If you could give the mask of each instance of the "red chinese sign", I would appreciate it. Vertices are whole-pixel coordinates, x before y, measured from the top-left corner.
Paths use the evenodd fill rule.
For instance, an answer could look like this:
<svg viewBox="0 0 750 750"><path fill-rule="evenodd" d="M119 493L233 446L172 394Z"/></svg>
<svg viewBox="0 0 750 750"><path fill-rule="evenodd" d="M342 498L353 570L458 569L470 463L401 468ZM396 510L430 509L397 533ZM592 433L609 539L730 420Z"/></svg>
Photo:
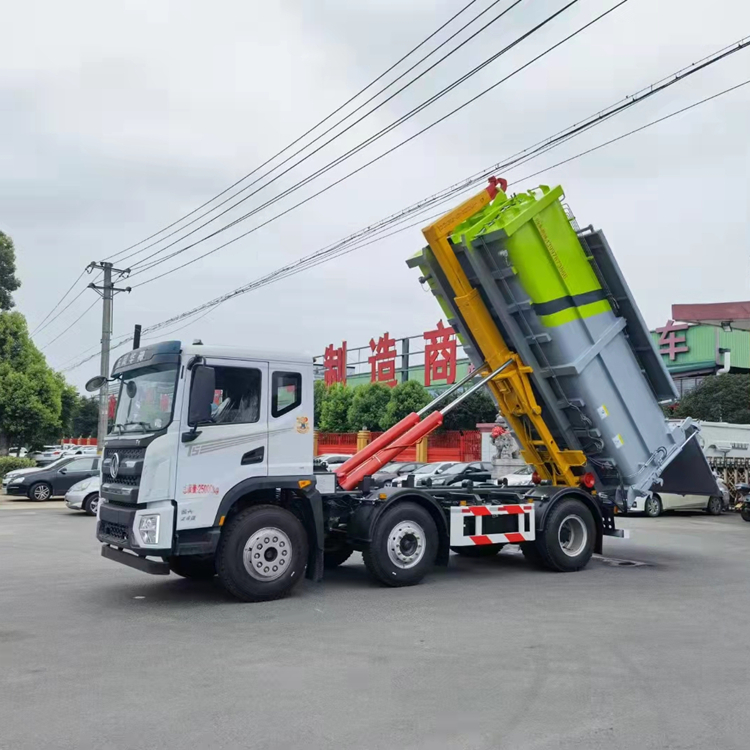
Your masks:
<svg viewBox="0 0 750 750"><path fill-rule="evenodd" d="M347 368L347 342L343 341L341 347L337 348L332 344L326 347L324 355L324 379L326 386L330 386L336 383L346 384Z"/></svg>
<svg viewBox="0 0 750 750"><path fill-rule="evenodd" d="M447 327L439 320L436 330L424 332L425 346L425 372L424 385L430 387L432 380L444 380L449 384L454 384L456 379L456 366L457 344L452 327Z"/></svg>
<svg viewBox="0 0 750 750"><path fill-rule="evenodd" d="M666 326L656 329L656 333L660 334L658 342L660 354L669 356L670 361L674 361L678 354L689 352L689 347L686 343L686 335L678 335L678 332L688 330L689 324L675 324L674 320L668 320Z"/></svg>
<svg viewBox="0 0 750 750"><path fill-rule="evenodd" d="M395 339L391 338L387 332L376 341L372 338L370 342L370 347L374 354L367 359L371 366L371 382L380 382L384 383L390 387L397 385L395 360L397 355L395 344Z"/></svg>

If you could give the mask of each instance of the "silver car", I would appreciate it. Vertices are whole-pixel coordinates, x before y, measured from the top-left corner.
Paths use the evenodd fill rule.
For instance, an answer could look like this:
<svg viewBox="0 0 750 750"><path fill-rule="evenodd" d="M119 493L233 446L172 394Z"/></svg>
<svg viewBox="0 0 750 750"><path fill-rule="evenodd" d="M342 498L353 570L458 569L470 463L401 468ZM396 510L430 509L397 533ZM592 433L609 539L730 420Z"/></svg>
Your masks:
<svg viewBox="0 0 750 750"><path fill-rule="evenodd" d="M65 502L68 508L84 511L88 515L93 516L97 515L99 500L100 477L97 475L82 480L72 486L65 495Z"/></svg>

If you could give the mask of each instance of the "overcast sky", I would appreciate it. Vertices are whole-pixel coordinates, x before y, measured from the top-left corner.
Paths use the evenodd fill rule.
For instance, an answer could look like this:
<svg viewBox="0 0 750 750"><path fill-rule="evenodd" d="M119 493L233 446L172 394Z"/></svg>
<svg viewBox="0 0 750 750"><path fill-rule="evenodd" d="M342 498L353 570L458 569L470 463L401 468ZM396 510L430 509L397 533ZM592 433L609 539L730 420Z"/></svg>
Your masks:
<svg viewBox="0 0 750 750"><path fill-rule="evenodd" d="M291 0L275 2L133 0L125 4L75 0L57 4L30 0L0 10L4 32L0 55L0 228L14 238L22 287L14 298L33 329L88 263L127 248L190 211L259 165L362 88L462 7L466 0ZM171 317L336 241L565 127L750 33L750 5L736 0L630 0L623 7L437 127L299 209L204 260L115 299L114 337ZM673 303L750 299L750 139L750 85L739 90L601 150L513 186L520 191L542 183L561 184L580 223L603 227L651 328L665 323ZM186 340L320 353L330 342L362 345L387 330L396 337L421 333L440 319L440 310L403 262L423 244L417 227L231 301L173 335ZM564 5L563 0L524 0L501 20L339 140L192 238L196 239L267 200L396 119ZM552 23L404 125L285 200L161 266L159 273L217 246L311 194L440 117L614 4L614 0L581 0ZM505 176L513 181L750 77L750 53L747 49ZM95 300L88 290L34 340L59 369L99 343L101 307L97 304L70 332L57 336ZM99 368L94 361L66 375L78 387ZM465 22L492 1L478 0L459 20ZM484 23L512 2L503 0L483 17ZM423 48L425 52L448 37L448 29Z"/></svg>

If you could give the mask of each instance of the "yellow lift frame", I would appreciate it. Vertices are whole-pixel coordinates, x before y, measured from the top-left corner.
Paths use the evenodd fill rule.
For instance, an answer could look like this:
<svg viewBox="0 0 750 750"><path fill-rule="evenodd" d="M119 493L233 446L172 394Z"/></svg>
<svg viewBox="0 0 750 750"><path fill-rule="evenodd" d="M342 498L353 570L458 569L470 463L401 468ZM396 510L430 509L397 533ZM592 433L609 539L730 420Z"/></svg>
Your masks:
<svg viewBox="0 0 750 750"><path fill-rule="evenodd" d="M510 350L496 326L478 290L471 285L448 239L458 226L488 205L493 199L486 188L446 214L422 231L455 296L454 301L473 340L479 348L485 362L483 374L487 375L510 359L514 361L487 384L501 412L521 444L521 455L527 463L534 466L542 480L548 480L556 485L579 486L580 469L587 461L582 451L565 450L558 447L542 416L542 410L536 399L528 376L533 369L522 362L518 354Z"/></svg>

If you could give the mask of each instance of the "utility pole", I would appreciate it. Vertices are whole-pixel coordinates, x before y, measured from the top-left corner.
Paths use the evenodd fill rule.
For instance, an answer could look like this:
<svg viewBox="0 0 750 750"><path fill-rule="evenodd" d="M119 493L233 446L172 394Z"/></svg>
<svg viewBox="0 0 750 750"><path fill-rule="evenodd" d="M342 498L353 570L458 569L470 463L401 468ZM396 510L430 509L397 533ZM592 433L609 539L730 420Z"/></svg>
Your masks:
<svg viewBox="0 0 750 750"><path fill-rule="evenodd" d="M112 314L114 293L124 291L130 293L131 287L116 288L112 280L112 273L118 274L118 279L129 274L131 269L116 269L111 262L90 262L87 271L101 270L103 274L101 287L92 282L88 287L95 290L102 298L103 302L100 375L107 379L101 387L99 399L99 415L97 435L97 453L102 453L108 425L108 382L110 367L110 352L112 329Z"/></svg>

